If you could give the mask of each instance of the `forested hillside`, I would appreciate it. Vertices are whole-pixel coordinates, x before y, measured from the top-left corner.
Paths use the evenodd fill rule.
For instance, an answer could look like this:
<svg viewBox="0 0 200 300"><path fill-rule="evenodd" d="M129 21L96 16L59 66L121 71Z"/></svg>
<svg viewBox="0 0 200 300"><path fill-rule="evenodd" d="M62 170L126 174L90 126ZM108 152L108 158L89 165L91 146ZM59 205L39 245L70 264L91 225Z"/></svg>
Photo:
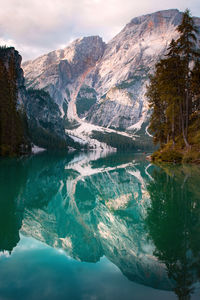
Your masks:
<svg viewBox="0 0 200 300"><path fill-rule="evenodd" d="M176 40L172 40L167 50L165 57L156 64L154 75L150 77L150 83L147 90L147 96L149 99L152 112L149 129L154 135L154 142L160 145L159 151L155 152L152 158L156 160L169 161L200 162L200 54L199 43L197 36L198 31L188 9L183 14L182 22L177 28L179 36Z"/></svg>
<svg viewBox="0 0 200 300"><path fill-rule="evenodd" d="M27 131L27 124L25 112L24 112L22 107L17 107L17 96L18 92L17 87L17 69L16 65L15 52L14 48L1 47L0 50L0 156L9 156L18 155L24 153L28 153L30 150L30 144L28 140Z"/></svg>

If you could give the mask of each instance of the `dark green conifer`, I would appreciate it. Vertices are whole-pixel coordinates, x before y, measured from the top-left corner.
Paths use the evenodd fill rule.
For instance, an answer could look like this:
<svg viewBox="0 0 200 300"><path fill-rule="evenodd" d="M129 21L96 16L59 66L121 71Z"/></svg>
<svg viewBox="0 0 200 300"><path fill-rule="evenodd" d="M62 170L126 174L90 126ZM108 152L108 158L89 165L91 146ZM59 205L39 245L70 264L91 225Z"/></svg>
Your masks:
<svg viewBox="0 0 200 300"><path fill-rule="evenodd" d="M187 140L189 121L189 115L191 114L192 108L191 82L191 68L190 64L199 56L199 54L196 47L196 43L197 39L196 35L198 32L198 30L194 23L194 21L188 9L186 9L186 10L183 14L182 23L178 26L177 31L178 31L180 35L178 39L177 40L177 46L178 52L184 64L185 68L184 67L185 81L185 135L184 140L187 147L189 147L189 145Z"/></svg>
<svg viewBox="0 0 200 300"><path fill-rule="evenodd" d="M196 36L197 30L188 9L183 14L182 22L177 29L180 35L176 41L172 40L167 50L168 51L164 59L162 59L156 64L154 75L150 77L150 83L147 89L147 96L150 102L150 106L152 109L152 113L150 123L150 129L154 135L154 142L158 143L162 146L172 140L174 147L176 142L176 137L182 135L186 148L190 148L188 141L188 129L192 113L199 110L200 94L200 62L198 61L199 53L196 44Z"/></svg>
<svg viewBox="0 0 200 300"><path fill-rule="evenodd" d="M0 112L0 156L11 155L20 155L22 146L24 143L24 139L23 128L20 113L17 109L17 79L15 61L14 53L11 52L9 48L4 47L0 49ZM5 61L9 62L6 65Z"/></svg>

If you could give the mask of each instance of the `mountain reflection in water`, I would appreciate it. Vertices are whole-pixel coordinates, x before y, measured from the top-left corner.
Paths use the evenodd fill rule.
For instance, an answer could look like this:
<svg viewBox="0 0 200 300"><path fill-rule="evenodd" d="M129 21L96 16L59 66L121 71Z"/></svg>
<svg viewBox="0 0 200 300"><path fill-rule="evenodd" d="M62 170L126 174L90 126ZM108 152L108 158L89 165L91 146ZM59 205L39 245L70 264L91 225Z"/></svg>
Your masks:
<svg viewBox="0 0 200 300"><path fill-rule="evenodd" d="M28 158L20 159L6 159L0 161L0 250L12 255L12 251L20 239L20 233L28 237L32 237L54 248L64 250L67 255L78 261L96 263L104 256L121 270L124 275L131 281L160 290L173 291L179 299L190 299L194 293L198 291L200 272L200 189L199 181L200 168L192 166L153 166L146 161L143 155L127 153L117 153L111 154L91 152L87 153L65 155L51 154L45 153Z"/></svg>

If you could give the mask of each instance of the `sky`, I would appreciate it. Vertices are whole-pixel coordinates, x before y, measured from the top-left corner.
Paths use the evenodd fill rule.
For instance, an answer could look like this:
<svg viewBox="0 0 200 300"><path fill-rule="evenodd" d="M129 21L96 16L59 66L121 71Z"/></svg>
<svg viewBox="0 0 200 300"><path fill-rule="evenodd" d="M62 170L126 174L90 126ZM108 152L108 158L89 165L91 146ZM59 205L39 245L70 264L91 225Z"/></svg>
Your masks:
<svg viewBox="0 0 200 300"><path fill-rule="evenodd" d="M189 7L193 16L200 16L200 0L168 0L164 2L160 0L81 0L0 0L0 45L14 46L19 51L22 56L24 61L32 59L56 49L64 48L75 39L83 36L100 35L106 43L112 38L133 18L142 15L155 12L160 10L176 8L182 11Z"/></svg>

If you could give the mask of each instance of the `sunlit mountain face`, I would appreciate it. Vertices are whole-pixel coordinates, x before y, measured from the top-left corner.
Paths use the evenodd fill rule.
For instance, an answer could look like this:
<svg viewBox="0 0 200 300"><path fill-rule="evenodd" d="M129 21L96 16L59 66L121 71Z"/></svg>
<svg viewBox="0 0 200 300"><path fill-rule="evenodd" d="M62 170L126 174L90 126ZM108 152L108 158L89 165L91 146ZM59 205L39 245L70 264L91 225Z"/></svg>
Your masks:
<svg viewBox="0 0 200 300"><path fill-rule="evenodd" d="M46 113L45 104L36 105L34 99L27 99L25 106L30 117L41 126L51 126L57 134L63 135L57 123L62 124L64 119L65 133L82 147L86 144L90 149L105 148L109 145L115 148L119 148L119 140L121 145L134 140L135 148L153 149L151 134L148 130L151 111L146 94L146 88L149 84L149 75L154 73L155 66L161 58L165 57L167 50L172 39L176 40L179 35L176 27L181 24L183 13L176 9L159 11L133 18L121 31L106 44L99 36L90 36L79 38L69 44L63 49L58 49L26 62L22 66L24 71L26 88L43 89L49 92L52 99L51 106L56 103L57 109L52 110L49 118L45 117ZM194 17L194 23L200 30L200 18ZM200 35L196 36L199 43ZM44 145L37 145L46 148Z"/></svg>
<svg viewBox="0 0 200 300"><path fill-rule="evenodd" d="M55 299L92 299L95 295L97 299L133 299L133 294L137 295L136 299L198 299L198 292L200 272L200 243L199 239L200 223L200 189L198 181L200 173L199 167L189 166L155 166L146 161L144 154L118 153L107 153L103 151L68 155L47 153L21 159L8 159L0 161L0 277L0 299L27 299L31 294L33 299ZM37 285L38 292L34 291Z"/></svg>

